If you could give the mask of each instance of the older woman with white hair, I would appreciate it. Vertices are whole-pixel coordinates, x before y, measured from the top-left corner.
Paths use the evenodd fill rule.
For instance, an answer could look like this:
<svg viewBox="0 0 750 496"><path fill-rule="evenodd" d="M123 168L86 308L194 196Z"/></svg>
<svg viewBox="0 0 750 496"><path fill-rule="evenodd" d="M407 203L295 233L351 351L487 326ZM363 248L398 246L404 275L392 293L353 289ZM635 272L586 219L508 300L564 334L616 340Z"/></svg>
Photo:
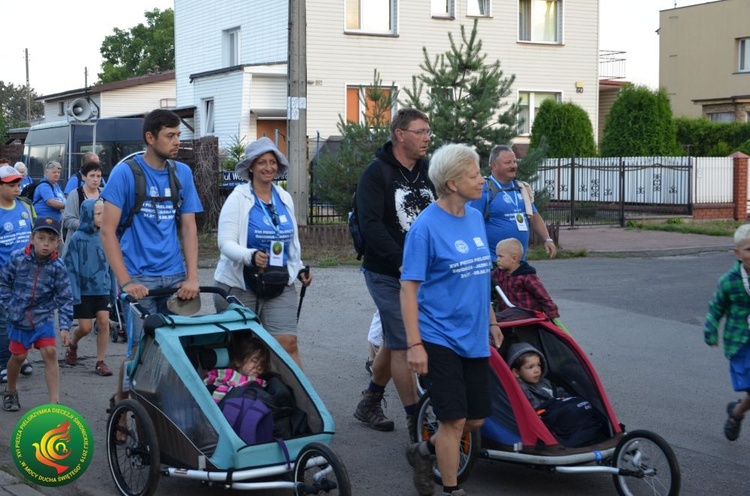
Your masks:
<svg viewBox="0 0 750 496"><path fill-rule="evenodd" d="M500 346L502 334L496 322L490 299L491 252L487 244L483 216L477 209L467 208L467 202L481 197L484 182L477 153L466 145L448 144L438 149L430 160L429 177L437 190L438 200L423 210L406 235L401 280L401 306L407 337L407 361L412 372L425 376L425 384L430 394L434 412L441 425L431 439L410 446L406 456L414 469L414 485L421 495L433 494L432 467L436 456L443 483L443 495L464 495L464 491L458 487L457 476L461 436L479 428L490 413L488 377L489 343Z"/></svg>
<svg viewBox="0 0 750 496"><path fill-rule="evenodd" d="M287 159L270 139L264 137L247 145L243 160L236 165L235 173L249 182L236 187L228 197L221 210L218 226L218 243L221 255L214 274L216 285L238 297L243 304L256 311L265 329L274 336L295 361L301 365L298 348L296 311L297 297L294 282L298 278L305 287L312 282L312 276L301 260L301 249L292 196L274 182L275 177L285 175L289 167ZM224 308L222 299L216 298L217 309Z"/></svg>
<svg viewBox="0 0 750 496"><path fill-rule="evenodd" d="M32 200L37 216L38 217L50 217L60 222L62 221L62 213L66 205L66 201L64 193L58 183L62 172L62 167L60 163L56 161L49 161L44 168L44 177L34 191L34 196Z"/></svg>
<svg viewBox="0 0 750 496"><path fill-rule="evenodd" d="M33 179L28 175L28 170L25 164L19 161L15 163L14 167L23 177L20 183L21 191L27 185L33 183Z"/></svg>

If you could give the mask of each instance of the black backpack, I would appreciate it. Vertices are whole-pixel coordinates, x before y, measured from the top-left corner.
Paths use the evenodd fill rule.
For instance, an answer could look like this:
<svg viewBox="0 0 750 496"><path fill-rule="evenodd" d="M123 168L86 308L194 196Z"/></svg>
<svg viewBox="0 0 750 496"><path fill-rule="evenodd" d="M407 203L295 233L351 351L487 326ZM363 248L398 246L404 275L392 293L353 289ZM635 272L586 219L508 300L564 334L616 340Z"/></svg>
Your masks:
<svg viewBox="0 0 750 496"><path fill-rule="evenodd" d="M34 195L37 188L40 184L45 183L52 185L45 177L39 181L33 182L24 186L19 195L18 199L24 199L28 200L28 203L33 204L34 202Z"/></svg>
<svg viewBox="0 0 750 496"><path fill-rule="evenodd" d="M118 238L131 226L135 215L140 211L147 198L146 189L146 182L144 172L134 158L124 161L130 168L135 180L135 202L125 221L118 226L117 234ZM169 158L167 161L167 167L169 174L170 191L171 197L155 197L154 201L158 202L170 199L174 205L175 213L175 220L179 225L179 213L180 201L179 196L181 184L177 175L175 162Z"/></svg>

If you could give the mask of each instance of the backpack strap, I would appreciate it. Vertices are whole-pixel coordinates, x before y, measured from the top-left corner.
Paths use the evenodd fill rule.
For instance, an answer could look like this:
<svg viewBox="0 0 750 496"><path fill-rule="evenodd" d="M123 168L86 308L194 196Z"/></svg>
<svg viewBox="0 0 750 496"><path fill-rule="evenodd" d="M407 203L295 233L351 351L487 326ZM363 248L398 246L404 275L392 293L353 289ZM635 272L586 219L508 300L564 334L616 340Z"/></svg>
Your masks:
<svg viewBox="0 0 750 496"><path fill-rule="evenodd" d="M121 223L118 229L118 238L132 225L134 216L141 211L143 205L147 199L146 192L146 182L145 175L141 167L134 158L132 158L123 162L128 165L134 178L135 184L135 198L133 207L130 211L124 223ZM170 193L169 199L172 201L175 211L175 218L179 225L179 209L180 205L179 194L181 188L181 184L177 175L176 165L173 160L169 159L166 162L169 175ZM167 197L157 197L155 201L163 201Z"/></svg>
<svg viewBox="0 0 750 496"><path fill-rule="evenodd" d="M489 219L489 211L490 205L493 201L499 191L498 187L494 180L492 180L491 176L488 176L484 178L488 186L488 191L490 192L490 196L488 200L485 205L484 212L484 219L486 223Z"/></svg>
<svg viewBox="0 0 750 496"><path fill-rule="evenodd" d="M79 214L79 218L81 212L82 204L85 200L86 199L85 194L83 190L83 185L80 186L76 188L78 199L79 204L78 208Z"/></svg>
<svg viewBox="0 0 750 496"><path fill-rule="evenodd" d="M50 181L45 177L40 180L36 185L33 192L33 196L36 196L36 192L39 191L39 187L43 184L45 183L49 185L54 195L54 189L52 189L52 185ZM40 200L35 201L33 197L30 199L33 205L37 203L42 200L41 194L40 196Z"/></svg>
<svg viewBox="0 0 750 496"><path fill-rule="evenodd" d="M31 200L25 197L20 196L16 199L22 204L29 214L32 224L36 217L36 214L32 204Z"/></svg>

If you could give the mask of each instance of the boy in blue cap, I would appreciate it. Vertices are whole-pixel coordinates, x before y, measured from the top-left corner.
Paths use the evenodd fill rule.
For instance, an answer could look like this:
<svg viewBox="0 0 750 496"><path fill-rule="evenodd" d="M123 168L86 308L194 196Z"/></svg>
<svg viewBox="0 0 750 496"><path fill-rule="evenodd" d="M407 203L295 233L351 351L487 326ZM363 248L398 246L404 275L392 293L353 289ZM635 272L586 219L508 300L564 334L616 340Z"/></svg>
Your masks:
<svg viewBox="0 0 750 496"><path fill-rule="evenodd" d="M56 250L60 242L60 221L49 217L38 217L35 221L29 245L24 249L13 252L8 260L0 269L0 304L7 315L11 357L7 364L8 382L3 397L3 410L8 411L19 411L20 405L16 384L22 364L31 348L39 349L47 369L45 375L49 396L49 403L59 403L59 371L57 357L55 330L55 309L58 309L60 332L67 332L70 327L73 311L73 300L69 278L64 264L58 257Z"/></svg>

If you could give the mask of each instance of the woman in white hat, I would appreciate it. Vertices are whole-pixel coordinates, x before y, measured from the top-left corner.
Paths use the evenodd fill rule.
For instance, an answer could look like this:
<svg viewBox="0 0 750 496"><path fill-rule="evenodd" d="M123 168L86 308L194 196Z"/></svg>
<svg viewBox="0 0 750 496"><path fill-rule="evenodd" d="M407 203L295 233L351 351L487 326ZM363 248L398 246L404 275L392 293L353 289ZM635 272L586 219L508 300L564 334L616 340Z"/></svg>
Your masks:
<svg viewBox="0 0 750 496"><path fill-rule="evenodd" d="M249 144L245 149L245 158L234 167L237 175L249 182L235 188L224 203L220 214L218 228L218 243L221 254L214 276L217 285L239 298L243 304L256 311L265 329L274 336L295 361L301 365L298 348L296 311L297 295L294 284L296 278L306 287L313 279L301 260L301 250L292 196L273 182L276 177L285 175L289 167L287 159L266 136ZM217 309L221 309L223 302L217 297Z"/></svg>

